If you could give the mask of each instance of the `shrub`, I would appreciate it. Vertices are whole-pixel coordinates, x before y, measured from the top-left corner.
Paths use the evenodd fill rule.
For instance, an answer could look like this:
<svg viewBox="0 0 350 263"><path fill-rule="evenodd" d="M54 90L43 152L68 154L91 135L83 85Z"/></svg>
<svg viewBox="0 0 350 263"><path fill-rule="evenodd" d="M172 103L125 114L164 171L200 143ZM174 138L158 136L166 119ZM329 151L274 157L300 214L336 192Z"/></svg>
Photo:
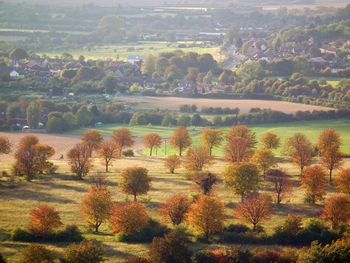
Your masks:
<svg viewBox="0 0 350 263"><path fill-rule="evenodd" d="M100 244L93 240L89 240L91 241L84 241L79 244L74 244L69 246L66 250L62 259L62 263L99 263L104 261L104 250Z"/></svg>
<svg viewBox="0 0 350 263"><path fill-rule="evenodd" d="M19 262L22 263L54 263L55 261L55 256L52 251L51 251L40 245L30 245L27 249L22 252Z"/></svg>
<svg viewBox="0 0 350 263"><path fill-rule="evenodd" d="M128 150L123 151L122 155L125 157L134 157L135 155L134 156L134 151L130 149Z"/></svg>
<svg viewBox="0 0 350 263"><path fill-rule="evenodd" d="M57 242L80 242L84 239L79 229L76 225L67 225L64 229L55 233L54 237L54 241Z"/></svg>
<svg viewBox="0 0 350 263"><path fill-rule="evenodd" d="M151 263L148 259L141 257L135 256L133 257L132 257L124 261L124 263Z"/></svg>
<svg viewBox="0 0 350 263"><path fill-rule="evenodd" d="M156 221L151 219L147 227L143 228L140 232L135 233L126 235L127 234L120 234L119 237L119 241L123 242L132 243L147 243L152 241L154 237L162 237L168 233L169 229L165 226Z"/></svg>
<svg viewBox="0 0 350 263"><path fill-rule="evenodd" d="M0 263L6 263L6 261L4 257L3 258L2 254L0 254Z"/></svg>
<svg viewBox="0 0 350 263"><path fill-rule="evenodd" d="M13 241L26 242L34 242L35 238L32 234L27 231L20 228L17 228L13 230L11 238Z"/></svg>

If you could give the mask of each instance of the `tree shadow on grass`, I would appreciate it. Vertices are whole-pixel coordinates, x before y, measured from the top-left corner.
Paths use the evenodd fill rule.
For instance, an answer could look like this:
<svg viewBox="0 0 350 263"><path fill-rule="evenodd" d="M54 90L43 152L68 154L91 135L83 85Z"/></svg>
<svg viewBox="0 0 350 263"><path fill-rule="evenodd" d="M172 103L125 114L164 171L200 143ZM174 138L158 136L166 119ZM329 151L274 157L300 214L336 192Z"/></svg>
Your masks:
<svg viewBox="0 0 350 263"><path fill-rule="evenodd" d="M76 203L76 201L62 197L57 196L54 196L50 194L41 192L37 190L19 189L18 190L9 192L1 192L0 190L0 196L2 199L13 200L23 200L28 201L28 200L45 202L52 203L66 204L67 203Z"/></svg>
<svg viewBox="0 0 350 263"><path fill-rule="evenodd" d="M276 205L275 203L274 208L274 214L283 216L287 216L288 214L292 214L307 218L308 217L317 217L321 214L322 206L317 205L301 204L282 204Z"/></svg>

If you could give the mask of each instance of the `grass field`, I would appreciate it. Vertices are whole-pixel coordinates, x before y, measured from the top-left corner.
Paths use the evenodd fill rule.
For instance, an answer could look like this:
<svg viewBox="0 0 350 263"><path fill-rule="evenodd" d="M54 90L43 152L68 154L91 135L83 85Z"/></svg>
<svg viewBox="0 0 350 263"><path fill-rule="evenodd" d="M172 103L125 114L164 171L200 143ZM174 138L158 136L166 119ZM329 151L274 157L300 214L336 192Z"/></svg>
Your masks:
<svg viewBox="0 0 350 263"><path fill-rule="evenodd" d="M139 44L125 45L105 46L83 47L79 49L73 50L60 50L50 51L52 50L38 52L39 55L46 55L51 57L60 56L64 53L68 53L72 54L76 59L81 55L85 56L88 59L110 59L117 58L126 61L130 57L137 57L144 58L151 54L156 55L162 52L167 52L177 50L182 50L185 52L191 52L191 51L199 53L199 54L208 53L212 54L217 60L221 60L220 56L219 47L210 47L203 45L202 47L201 43L197 42L195 47L191 46L196 43L191 42L179 42L175 43L161 42L152 42L140 42ZM179 47L180 44L183 44L190 47Z"/></svg>
<svg viewBox="0 0 350 263"><path fill-rule="evenodd" d="M148 244L126 244L118 241L118 236L113 234L108 223L102 225L100 234L95 234L89 230L80 214L80 201L88 189L91 183L90 176L81 181L74 180L66 160L58 160L58 154L64 153L78 141L81 134L87 130L81 129L65 135L57 135L37 134L41 142L50 144L58 150L52 161L58 166L58 174L47 176L29 183L18 178L14 188L5 187L4 178L0 178L0 252L8 258L10 263L18 263L19 253L30 244L10 241L9 236L12 230L18 227L26 228L29 223L29 216L31 209L43 204L47 204L57 208L64 224L77 224L82 231L85 238L101 240L107 251L108 262L117 262L131 255L140 255L147 252ZM123 158L116 161L107 176L107 183L115 201L124 201L129 198L121 193L118 187L119 174L122 169L132 166L141 166L147 168L152 179L152 187L147 196L139 198L146 206L150 215L156 219L160 219L157 212L160 205L171 195L175 193L182 193L195 196L196 192L193 188L185 170L181 168L174 174L170 174L164 169L163 150L159 152L157 157L148 157L141 144L141 137L151 132L156 132L167 139L175 128L153 127L138 127L130 127L138 142L135 148L137 155L133 158ZM299 215L305 219L318 217L322 207L319 205L313 206L304 203L304 193L300 187L300 180L297 167L288 162L285 158L281 158L278 166L292 176L294 183L293 193L287 198L285 203L278 207L274 205L274 215L270 220L262 224L267 233L272 233L275 226L279 224L291 213ZM315 143L319 134L324 128L334 128L342 135L343 143L343 151L350 152L350 120L334 120L332 121L315 121L268 125L257 125L251 126L258 138L264 133L270 131L279 135L283 141L288 137L297 132L303 132ZM226 204L226 224L238 222L235 218L233 209L239 201L239 197L226 188L221 181L215 190L215 194ZM220 156L216 156L214 163L207 169L220 175L227 165ZM10 171L13 160L12 155L8 156L2 155L0 165L0 171ZM103 167L99 159L93 158L94 166L91 175L103 174ZM113 131L122 125L106 125L98 129L106 136L110 136ZM190 246L194 250L226 245L196 243ZM200 128L189 128L195 144L199 143ZM54 244L45 245L60 253L67 244L62 243ZM261 191L271 195L271 184L262 181ZM15 144L24 134L7 134ZM350 167L350 160L345 160L343 167ZM334 189L330 186L328 195L333 195ZM222 154L221 149L214 154Z"/></svg>
<svg viewBox="0 0 350 263"><path fill-rule="evenodd" d="M336 129L341 135L343 143L341 150L345 153L350 153L350 120L342 120L304 121L300 122L282 123L274 124L254 125L250 126L256 134L258 140L265 132L272 132L280 136L282 143L289 137L298 132L304 133L313 143L317 142L319 134L325 129L330 128ZM150 133L157 133L164 138L169 138L174 130L174 127L166 127L154 126L150 127L146 126L130 126L131 131L135 137L141 138ZM105 136L110 136L113 131L121 127L125 127L125 125L105 125L96 129L99 131ZM196 127L189 128L194 144L199 144L199 135L202 128ZM89 129L80 129L72 132L69 134L76 135L80 135ZM222 155L222 149L218 149L215 154ZM164 150L163 148L157 153L160 155L164 155ZM223 128L224 132L229 128ZM169 151L173 153L172 149Z"/></svg>

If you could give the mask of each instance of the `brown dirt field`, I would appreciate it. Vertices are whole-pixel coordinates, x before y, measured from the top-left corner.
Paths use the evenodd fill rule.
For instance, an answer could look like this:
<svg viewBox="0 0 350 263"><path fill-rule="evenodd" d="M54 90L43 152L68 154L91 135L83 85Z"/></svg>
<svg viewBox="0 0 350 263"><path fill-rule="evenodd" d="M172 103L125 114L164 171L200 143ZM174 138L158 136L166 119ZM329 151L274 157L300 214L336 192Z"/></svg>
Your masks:
<svg viewBox="0 0 350 263"><path fill-rule="evenodd" d="M190 98L168 97L121 97L117 100L124 102L134 103L140 107L168 109L171 110L178 110L181 105L188 104L195 104L198 108L207 107L226 107L233 108L237 107L240 108L241 113L248 113L251 108L255 108L270 109L280 111L287 113L294 113L298 111L328 110L331 110L332 108L302 104L282 101L256 100L240 100L218 99L210 99Z"/></svg>
<svg viewBox="0 0 350 263"><path fill-rule="evenodd" d="M0 136L5 136L9 138L9 139L13 145L13 149L16 149L17 145L21 138L22 138L28 135L34 135L38 137L39 139L39 143L46 144L50 145L51 146L55 149L56 153L53 158L53 159L57 159L63 154L65 155L67 151L77 143L79 142L80 138L76 136L64 135L59 135L39 133L24 133L20 132L16 133L8 133L2 132L1 131ZM12 154L7 156L1 156L2 160L7 159L12 159Z"/></svg>

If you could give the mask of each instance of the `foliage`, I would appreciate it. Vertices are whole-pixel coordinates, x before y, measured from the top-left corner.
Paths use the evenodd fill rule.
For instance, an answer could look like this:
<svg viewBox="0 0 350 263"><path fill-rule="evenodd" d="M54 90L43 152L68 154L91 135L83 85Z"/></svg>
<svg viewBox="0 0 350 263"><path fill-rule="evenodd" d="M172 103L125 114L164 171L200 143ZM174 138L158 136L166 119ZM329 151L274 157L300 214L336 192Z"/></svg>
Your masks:
<svg viewBox="0 0 350 263"><path fill-rule="evenodd" d="M121 233L126 235L130 235L135 233L140 232L149 225L150 219L148 215L145 207L141 204L137 202L121 204L116 204L113 209L110 221L112 228L115 233Z"/></svg>
<svg viewBox="0 0 350 263"><path fill-rule="evenodd" d="M22 252L19 262L22 263L34 263L32 262L41 263L52 263L56 262L56 255L51 251L40 245L29 245L29 247Z"/></svg>
<svg viewBox="0 0 350 263"><path fill-rule="evenodd" d="M46 237L53 233L54 230L58 228L62 225L60 217L58 211L55 209L46 205L43 205L36 208L31 211L31 222L30 231L33 235L41 237Z"/></svg>
<svg viewBox="0 0 350 263"><path fill-rule="evenodd" d="M101 133L95 130L90 130L82 135L81 139L84 144L88 147L90 153L90 157L92 155L93 151L97 150L99 147L99 146L103 140Z"/></svg>
<svg viewBox="0 0 350 263"><path fill-rule="evenodd" d="M151 133L151 134L146 135L143 142L145 147L150 149L150 156L152 156L153 150L154 148L159 149L162 143L162 139L159 135L155 133Z"/></svg>
<svg viewBox="0 0 350 263"><path fill-rule="evenodd" d="M175 194L166 200L166 202L160 207L159 212L159 213L165 222L169 222L173 224L174 225L178 225L182 223L184 221L189 210L191 205L191 201L184 195L179 194Z"/></svg>
<svg viewBox="0 0 350 263"><path fill-rule="evenodd" d="M12 145L10 141L7 137L3 136L0 136L0 154L9 154L11 151Z"/></svg>
<svg viewBox="0 0 350 263"><path fill-rule="evenodd" d="M255 163L261 172L264 178L266 177L266 175L270 169L276 165L277 161L271 150L265 149L260 149L262 150L257 150L254 154L252 158L252 162Z"/></svg>
<svg viewBox="0 0 350 263"><path fill-rule="evenodd" d="M132 167L124 170L122 172L120 176L121 177L120 182L120 187L122 192L126 194L130 194L134 196L134 201L136 201L138 195L147 194L150 188L150 183L151 179L148 175L148 170L144 168L140 167Z"/></svg>
<svg viewBox="0 0 350 263"><path fill-rule="evenodd" d="M105 250L103 248L100 244L93 240L88 240L90 241L85 240L87 241L83 241L79 244L73 244L68 246L64 253L64 255L62 259L62 263L99 263L105 261L104 254L105 254Z"/></svg>
<svg viewBox="0 0 350 263"><path fill-rule="evenodd" d="M269 197L265 195L259 194L254 194L249 197L235 209L235 216L243 220L252 224L253 226L253 230L256 230L257 225L262 221L269 219L270 219L272 213L271 202Z"/></svg>
<svg viewBox="0 0 350 263"><path fill-rule="evenodd" d="M77 143L70 151L69 149L68 155L69 163L71 167L71 171L76 174L79 179L83 179L89 172L92 166L91 160L90 157L90 150L88 146L86 144L82 143Z"/></svg>
<svg viewBox="0 0 350 263"><path fill-rule="evenodd" d="M149 256L152 262L157 263L170 263L174 262L185 263L191 263L191 253L187 245L188 241L180 234L176 232L172 232L167 235L163 237L158 237L154 238L150 247L149 252Z"/></svg>
<svg viewBox="0 0 350 263"><path fill-rule="evenodd" d="M178 127L174 132L172 136L170 137L169 141L170 145L171 145L179 150L179 156L182 156L182 152L192 144L192 140L188 131L186 127Z"/></svg>
<svg viewBox="0 0 350 263"><path fill-rule="evenodd" d="M99 146L98 150L98 154L100 158L102 158L105 168L105 172L108 173L109 171L109 167L111 166L111 162L118 158L118 151L112 140L108 141L102 141Z"/></svg>
<svg viewBox="0 0 350 263"><path fill-rule="evenodd" d="M204 235L207 240L210 235L217 233L223 230L224 216L225 218L224 211L224 205L220 200L213 196L207 196L205 195L198 198L198 200L194 203L189 212L187 221L198 233Z"/></svg>
<svg viewBox="0 0 350 263"><path fill-rule="evenodd" d="M336 187L339 193L340 192L349 195L350 195L350 168L343 169L343 170L337 174L336 183Z"/></svg>
<svg viewBox="0 0 350 263"><path fill-rule="evenodd" d="M122 128L115 131L114 132L112 136L112 138L119 152L120 157L124 148L127 147L131 147L134 145L134 141L132 137L132 135L129 129L125 128Z"/></svg>
<svg viewBox="0 0 350 263"><path fill-rule="evenodd" d="M206 147L200 146L196 147L194 147L189 149L186 153L186 157L184 161L184 165L187 170L189 171L193 171L198 172L203 170L203 168L204 168L212 163L212 158L209 153Z"/></svg>
<svg viewBox="0 0 350 263"><path fill-rule="evenodd" d="M280 139L276 134L269 132L265 134L264 134L261 139L262 145L263 143L264 148L269 149L271 150L276 149L280 146Z"/></svg>
<svg viewBox="0 0 350 263"><path fill-rule="evenodd" d="M233 190L235 194L240 195L242 203L246 197L250 194L257 191L259 187L259 183L260 181L259 176L259 172L256 166L252 164L246 163L248 164L243 164L232 166L227 167L224 173L224 179L225 185Z"/></svg>
<svg viewBox="0 0 350 263"><path fill-rule="evenodd" d="M292 192L292 188L293 188L292 182L286 173L282 171L277 169L273 169L268 172L268 180L272 182L274 188L275 200L277 204L280 204L286 196L287 196Z"/></svg>
<svg viewBox="0 0 350 263"><path fill-rule="evenodd" d="M169 171L169 172L173 174L175 171L175 169L180 167L181 163L181 162L180 158L176 155L169 155L165 160L164 165Z"/></svg>
<svg viewBox="0 0 350 263"><path fill-rule="evenodd" d="M92 186L82 200L81 206L81 210L82 214L85 218L89 226L97 232L101 224L109 219L111 214L113 203L111 193L107 189L107 187L103 186L100 187Z"/></svg>
<svg viewBox="0 0 350 263"><path fill-rule="evenodd" d="M305 189L307 197L312 204L315 204L317 200L323 200L324 196L327 192L327 187L328 183L327 182L326 175L322 167L318 166L314 166L306 168L303 176L301 180L302 186Z"/></svg>
<svg viewBox="0 0 350 263"><path fill-rule="evenodd" d="M349 222L350 214L350 200L348 196L344 195L335 195L337 196L333 196L326 201L323 212L321 216L323 219L331 223L333 229L337 229L341 226Z"/></svg>

